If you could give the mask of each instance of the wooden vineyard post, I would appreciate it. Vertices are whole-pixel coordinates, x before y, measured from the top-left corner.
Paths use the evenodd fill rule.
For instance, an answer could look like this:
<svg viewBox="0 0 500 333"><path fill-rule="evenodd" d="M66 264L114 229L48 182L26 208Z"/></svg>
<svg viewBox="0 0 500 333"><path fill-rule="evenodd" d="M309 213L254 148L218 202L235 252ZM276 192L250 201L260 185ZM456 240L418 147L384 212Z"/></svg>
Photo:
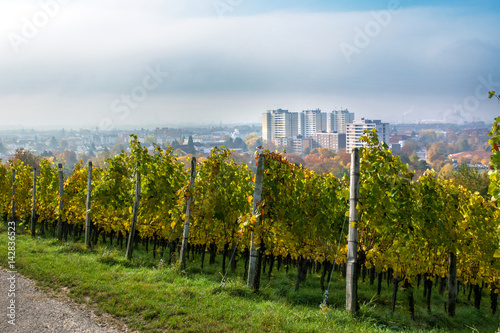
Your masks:
<svg viewBox="0 0 500 333"><path fill-rule="evenodd" d="M357 255L358 233L357 227L358 219L358 212L356 207L359 200L359 178L360 174L359 167L359 152L358 148L354 148L352 152L351 159L350 182L350 200L349 229L348 240L347 261L346 284L346 307L349 312L353 313L357 313L357 277L358 273L357 262Z"/></svg>
<svg viewBox="0 0 500 333"><path fill-rule="evenodd" d="M141 163L137 162L136 181L136 186L134 203L132 221L130 229L129 236L126 254L128 260L132 259L133 247L134 238L135 232L135 228L137 221L138 211L141 192L141 181L139 167Z"/></svg>
<svg viewBox="0 0 500 333"><path fill-rule="evenodd" d="M36 172L36 168L37 167L33 168L33 179L32 198L32 207L31 226L31 231L32 237L35 237L36 233L36 184L36 178L37 180Z"/></svg>
<svg viewBox="0 0 500 333"><path fill-rule="evenodd" d="M91 218L90 214L91 206L91 201L92 179L92 163L90 160L88 163L88 179L87 188L86 209L86 217L85 238L85 243L86 247L90 247L91 245L90 233L91 225Z"/></svg>
<svg viewBox="0 0 500 333"><path fill-rule="evenodd" d="M456 254L450 250L449 255L449 261L448 284L448 315L452 317L455 316L456 303L457 299L457 266L456 268L457 261Z"/></svg>
<svg viewBox="0 0 500 333"><path fill-rule="evenodd" d="M254 235L253 230L251 236L250 253L248 273L248 278L247 285L254 290L258 290L260 285L260 266L258 261L259 257L259 251L256 247L254 241ZM253 198L253 205L252 212L253 216L257 216L257 220L255 226L259 225L261 221L261 216L258 210L258 205L262 199L263 180L264 172L264 154L259 154L257 166L257 171L255 181L254 193Z"/></svg>
<svg viewBox="0 0 500 333"><path fill-rule="evenodd" d="M63 204L64 184L64 177L63 173L62 164L58 164L59 182L59 204L58 225L58 229L57 234L58 240L62 240L63 228L62 216Z"/></svg>
<svg viewBox="0 0 500 333"><path fill-rule="evenodd" d="M15 184L16 174L16 170L14 169L12 169L12 200L11 217L11 221L16 221L16 217L15 200L15 188L16 188Z"/></svg>
<svg viewBox="0 0 500 333"><path fill-rule="evenodd" d="M189 195L186 207L186 220L184 226L182 242L180 254L180 260L182 269L185 269L186 263L186 255L188 243L189 233L189 229L191 216L191 212L190 207L192 203L192 196L190 193ZM189 189L193 189L195 184L196 170L196 158L192 156L191 163L191 171Z"/></svg>

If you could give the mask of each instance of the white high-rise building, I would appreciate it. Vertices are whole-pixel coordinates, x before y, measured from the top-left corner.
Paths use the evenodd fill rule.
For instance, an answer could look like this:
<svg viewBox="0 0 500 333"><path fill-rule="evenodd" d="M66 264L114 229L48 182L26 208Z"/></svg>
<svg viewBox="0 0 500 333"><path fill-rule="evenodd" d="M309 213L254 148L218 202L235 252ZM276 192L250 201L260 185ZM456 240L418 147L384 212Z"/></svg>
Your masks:
<svg viewBox="0 0 500 333"><path fill-rule="evenodd" d="M277 138L290 138L299 135L298 124L298 113L291 113L286 110L279 109L277 110L269 110L265 113L263 113L262 128L262 136L264 140L269 142L273 141Z"/></svg>
<svg viewBox="0 0 500 333"><path fill-rule="evenodd" d="M271 127L272 121L272 115L270 111L267 112L262 114L262 139L265 141L269 142L273 140L272 133L272 125Z"/></svg>
<svg viewBox="0 0 500 333"><path fill-rule="evenodd" d="M346 124L354 122L354 114L345 109L346 110L335 110L329 113L327 113L327 117L326 132L346 133Z"/></svg>
<svg viewBox="0 0 500 333"><path fill-rule="evenodd" d="M307 137L312 137L315 133L319 133L325 131L326 131L327 124L326 123L327 117L326 113L322 113L320 109L316 109L314 110L303 110L299 115L299 134L306 138Z"/></svg>
<svg viewBox="0 0 500 333"><path fill-rule="evenodd" d="M379 120L374 121L362 119L358 121L354 122L354 114L346 110L335 110L329 113L324 113L319 109L311 110L304 110L299 113L281 109L269 110L262 114L262 137L265 142L273 142L278 146L288 146L292 147L294 140L307 140L311 139L315 146L338 150L346 147L348 152L353 147L360 147L362 146L358 139L363 134L363 130L367 129L376 128L379 133L380 140L388 142L388 124L383 123Z"/></svg>
<svg viewBox="0 0 500 333"><path fill-rule="evenodd" d="M374 128L376 129L380 142L389 143L389 123L382 123L381 120L369 120L362 118L360 120L356 120L351 123L346 124L346 149L349 154L353 148L360 148L366 144L358 140L363 134L365 130L370 130Z"/></svg>

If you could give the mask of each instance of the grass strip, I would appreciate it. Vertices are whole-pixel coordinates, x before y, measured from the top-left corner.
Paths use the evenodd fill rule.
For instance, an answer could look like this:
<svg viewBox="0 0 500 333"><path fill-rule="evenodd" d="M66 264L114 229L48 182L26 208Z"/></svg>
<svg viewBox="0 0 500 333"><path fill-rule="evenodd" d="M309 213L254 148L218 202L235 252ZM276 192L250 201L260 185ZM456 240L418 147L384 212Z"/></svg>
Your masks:
<svg viewBox="0 0 500 333"><path fill-rule="evenodd" d="M223 290L219 292L220 264L211 265L201 270L198 262L190 262L186 271L180 271L176 265L158 265L159 260L153 260L152 255L139 248L134 253L134 259L128 262L123 251L103 245L87 250L82 243L69 243L41 238L34 239L26 235L18 235L16 241L16 267L18 272L37 281L39 287L56 289L69 288L69 297L101 312L106 312L125 322L131 329L147 332L177 331L184 332L390 332L398 331L419 332L496 332L500 317L489 315L487 310L478 311L468 305L458 305L456 318L448 318L442 309L433 309L433 315L427 314L423 300L418 299L419 290L415 290L417 302L417 320L412 322L404 308L404 295L399 302L395 314L390 313L388 291L378 298L373 297L374 287L360 282L359 297L362 303L360 316L354 317L344 310L345 287L341 279L334 280L328 307L321 310L322 295L317 277L313 273L297 292L293 291L295 272L276 271L269 281L263 277L263 287L259 293L252 292L242 280L243 273L242 268L229 275L229 282ZM7 267L7 235L3 229L0 234L0 266ZM434 295L434 304L441 302L442 295Z"/></svg>

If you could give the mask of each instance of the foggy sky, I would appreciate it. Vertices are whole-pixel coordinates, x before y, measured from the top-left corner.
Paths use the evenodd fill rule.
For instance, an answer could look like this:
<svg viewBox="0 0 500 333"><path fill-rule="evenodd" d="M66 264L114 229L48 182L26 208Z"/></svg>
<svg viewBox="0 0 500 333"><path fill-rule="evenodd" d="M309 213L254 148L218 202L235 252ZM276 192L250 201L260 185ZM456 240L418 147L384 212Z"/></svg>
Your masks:
<svg viewBox="0 0 500 333"><path fill-rule="evenodd" d="M356 113L356 118L365 117L391 122L411 121L440 120L452 118L470 121L475 118L489 122L500 113L500 104L486 98L488 90L500 90L500 70L498 64L500 52L500 15L494 1L334 1L277 1L273 2L242 0L152 0L143 2L127 0L74 0L16 1L0 0L0 128L25 127L92 127L117 128L135 125L172 126L185 123L208 124L247 122L259 123L261 113L269 109L284 108L293 111L316 108L328 111L342 107Z"/></svg>

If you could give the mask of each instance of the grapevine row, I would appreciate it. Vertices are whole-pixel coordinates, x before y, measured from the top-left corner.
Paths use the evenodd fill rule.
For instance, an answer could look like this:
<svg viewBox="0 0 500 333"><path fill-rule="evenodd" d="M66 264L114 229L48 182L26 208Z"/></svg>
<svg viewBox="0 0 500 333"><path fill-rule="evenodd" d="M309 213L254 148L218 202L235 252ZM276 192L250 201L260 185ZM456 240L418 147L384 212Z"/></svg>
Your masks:
<svg viewBox="0 0 500 333"><path fill-rule="evenodd" d="M215 147L207 158L198 164L194 186L189 186L188 173L170 149L162 150L158 145L151 153L139 143L136 136L132 136L129 150L107 160L105 165L93 169L90 217L92 222L92 242L96 243L99 236L122 243L130 230L136 173L140 171L142 183L135 240L171 245L172 252L180 244L188 198L192 197L189 247L210 251L212 255L223 253L225 259L230 249L236 249L239 256L248 260L251 234L262 257L296 261L298 269L297 289L306 276L308 263L313 262L328 268L333 264L338 245L340 252L335 265L345 265L347 236L343 228L349 209L349 180L347 175L339 179L330 174L319 174L290 162L281 154L267 151L263 152L265 164L261 200L257 205L257 212L251 212L255 177L247 165L237 165L228 149ZM359 241L358 260L360 267L372 270L379 275L390 273L394 278L396 290L400 281L408 289L423 277L425 281L448 277L450 255L456 257L457 279L462 284L485 285L494 298L500 285L500 265L495 256L500 244L500 214L496 204L449 181L440 179L430 170L416 180L408 167L371 133L362 138L368 145L361 149L359 210ZM65 181L63 197L59 195L57 166L51 160L42 160L38 171L36 208L39 233L54 229L60 215L64 225L64 235L82 233L85 227L88 166L78 163ZM32 173L30 167L19 162L0 165L0 213L7 220L15 202L15 218L28 230L32 207ZM15 171L15 192L13 196L11 180ZM62 212L58 209L62 200Z"/></svg>

